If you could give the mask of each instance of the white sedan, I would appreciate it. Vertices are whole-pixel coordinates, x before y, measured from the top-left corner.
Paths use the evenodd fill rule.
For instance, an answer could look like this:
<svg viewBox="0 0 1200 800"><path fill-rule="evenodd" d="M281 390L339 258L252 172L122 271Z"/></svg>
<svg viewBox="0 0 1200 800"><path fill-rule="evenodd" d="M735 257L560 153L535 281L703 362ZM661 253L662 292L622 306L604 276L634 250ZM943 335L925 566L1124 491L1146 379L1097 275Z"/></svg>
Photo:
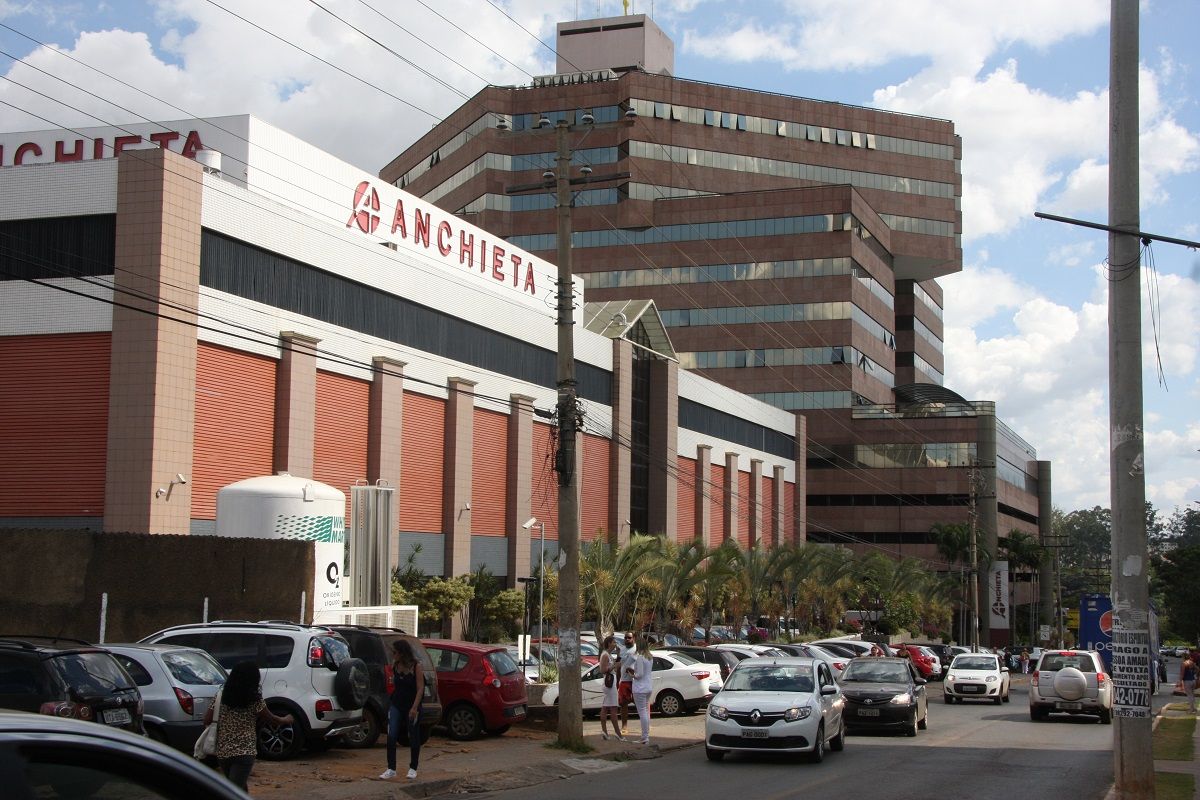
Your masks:
<svg viewBox="0 0 1200 800"><path fill-rule="evenodd" d="M1009 670L1001 664L1001 659L997 655L981 653L965 653L956 656L951 663L943 684L943 690L946 704L961 702L966 699L987 699L997 705L1009 701L1010 679Z"/></svg>
<svg viewBox="0 0 1200 800"><path fill-rule="evenodd" d="M705 705L723 684L717 666L699 662L682 653L657 650L652 652L652 690L650 698L651 706L664 716L675 716L696 710ZM603 696L603 677L597 664L582 675L583 709L589 711L600 710ZM543 695L543 704L557 705L560 684L554 683L547 686Z"/></svg>
<svg viewBox="0 0 1200 800"><path fill-rule="evenodd" d="M826 748L839 752L845 745L844 697L827 664L817 659L794 657L781 658L757 657L741 661L728 677L721 692L710 703L705 722L706 755L709 760L718 761L731 752L809 753L815 763L823 760Z"/></svg>

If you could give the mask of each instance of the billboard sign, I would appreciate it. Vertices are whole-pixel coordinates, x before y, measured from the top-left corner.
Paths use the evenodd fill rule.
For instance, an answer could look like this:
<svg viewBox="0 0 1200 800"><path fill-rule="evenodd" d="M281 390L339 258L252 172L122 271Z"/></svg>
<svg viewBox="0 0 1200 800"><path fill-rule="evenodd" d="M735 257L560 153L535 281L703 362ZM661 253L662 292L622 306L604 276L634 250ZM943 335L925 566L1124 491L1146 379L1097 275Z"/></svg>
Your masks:
<svg viewBox="0 0 1200 800"><path fill-rule="evenodd" d="M1007 560L993 561L989 570L987 588L987 595L990 618L990 629L994 631L1003 629L1008 630L1010 625L1009 591L1008 587L1009 579L1009 565Z"/></svg>

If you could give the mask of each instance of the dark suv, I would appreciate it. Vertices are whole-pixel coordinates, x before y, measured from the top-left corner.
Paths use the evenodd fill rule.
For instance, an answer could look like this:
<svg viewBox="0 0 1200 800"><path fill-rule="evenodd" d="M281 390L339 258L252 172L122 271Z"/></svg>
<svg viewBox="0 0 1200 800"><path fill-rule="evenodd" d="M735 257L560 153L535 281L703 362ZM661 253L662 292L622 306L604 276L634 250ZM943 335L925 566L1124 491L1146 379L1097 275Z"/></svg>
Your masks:
<svg viewBox="0 0 1200 800"><path fill-rule="evenodd" d="M32 636L0 636L0 707L96 722L143 734L143 701L135 683L110 652L82 641Z"/></svg>
<svg viewBox="0 0 1200 800"><path fill-rule="evenodd" d="M681 645L664 647L663 649L684 654L703 663L716 665L719 669L722 682L728 678L729 674L739 661L736 655L728 651L702 646Z"/></svg>
<svg viewBox="0 0 1200 800"><path fill-rule="evenodd" d="M363 723L359 726L342 734L342 741L350 747L361 748L372 746L386 730L392 683L391 666L393 642L399 639L407 640L421 665L426 677L420 717L422 743L428 740L432 729L441 719L442 707L439 700L437 673L429 655L419 640L400 629L349 625L330 625L331 629L342 636L349 645L352 656L365 662L370 675L370 692L363 709ZM407 747L407 727L401 726L400 743Z"/></svg>

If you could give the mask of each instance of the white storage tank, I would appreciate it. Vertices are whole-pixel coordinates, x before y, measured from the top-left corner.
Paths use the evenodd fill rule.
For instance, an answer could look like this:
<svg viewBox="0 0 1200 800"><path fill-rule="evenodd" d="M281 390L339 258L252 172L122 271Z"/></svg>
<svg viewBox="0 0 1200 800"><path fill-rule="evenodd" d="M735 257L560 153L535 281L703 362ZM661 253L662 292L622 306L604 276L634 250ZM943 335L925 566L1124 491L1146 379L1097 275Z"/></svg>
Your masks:
<svg viewBox="0 0 1200 800"><path fill-rule="evenodd" d="M218 490L216 504L216 534L220 537L287 539L313 542L315 549L315 569L313 592L313 612L342 608L342 571L345 555L345 494L336 488L313 480L281 473L276 475L250 478L226 486Z"/></svg>

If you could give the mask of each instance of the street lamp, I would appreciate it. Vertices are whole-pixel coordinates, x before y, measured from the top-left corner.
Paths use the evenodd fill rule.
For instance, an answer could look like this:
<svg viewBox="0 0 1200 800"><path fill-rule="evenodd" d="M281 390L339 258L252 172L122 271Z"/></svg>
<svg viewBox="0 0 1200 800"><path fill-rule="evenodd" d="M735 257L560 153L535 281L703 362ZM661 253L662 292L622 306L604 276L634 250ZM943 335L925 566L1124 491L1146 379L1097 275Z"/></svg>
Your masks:
<svg viewBox="0 0 1200 800"><path fill-rule="evenodd" d="M570 134L583 133L576 145L594 130L630 126L636 121L637 113L629 108L621 121L597 124L591 111L580 113L578 124L571 124L563 115L553 124L546 114L541 114L532 135L553 131L556 141L555 170L544 173L543 182L506 188L506 194L544 191L553 183L555 195L558 274L557 285L557 312L558 342L556 381L558 394L557 411L559 430L559 445L555 457L555 470L558 474L558 540L561 553L558 590L559 742L571 746L582 746L582 692L579 643L580 613L579 563L580 515L576 461L577 434L583 420L578 402L574 360L574 302L571 258L574 198L571 187L595 182L628 179L628 172L593 176L590 168L577 178L569 177L573 150L568 140ZM536 518L531 518L529 525L537 524Z"/></svg>

